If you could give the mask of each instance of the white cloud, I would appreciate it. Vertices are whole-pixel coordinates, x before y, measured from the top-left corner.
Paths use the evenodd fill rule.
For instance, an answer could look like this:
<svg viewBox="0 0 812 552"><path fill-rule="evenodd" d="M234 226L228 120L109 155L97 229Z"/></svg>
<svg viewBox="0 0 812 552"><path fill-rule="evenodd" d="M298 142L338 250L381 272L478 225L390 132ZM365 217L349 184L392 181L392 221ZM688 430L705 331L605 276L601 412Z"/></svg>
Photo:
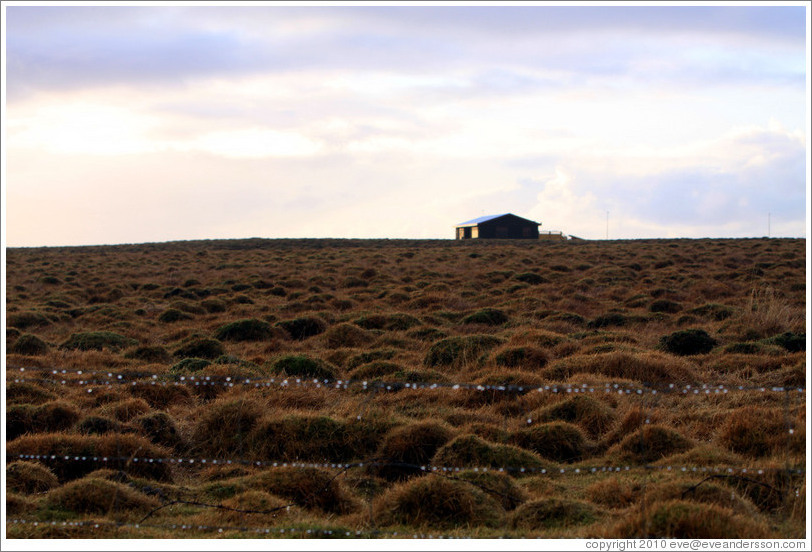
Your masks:
<svg viewBox="0 0 812 552"><path fill-rule="evenodd" d="M555 175L540 183L541 190L537 196L538 204L529 211L530 217L542 223L542 230L551 231L561 231L568 234L584 237L595 238L603 234L605 213L598 204L598 200L594 194L588 191L579 192L571 174L564 167L556 166Z"/></svg>
<svg viewBox="0 0 812 552"><path fill-rule="evenodd" d="M150 140L149 133L156 121L154 117L118 106L84 102L65 102L39 105L18 115L15 110L9 110L8 137L16 147L34 149L40 148L47 152L59 154L90 154L106 156L124 155L155 151L159 147Z"/></svg>
<svg viewBox="0 0 812 552"><path fill-rule="evenodd" d="M300 134L293 132L283 132L262 128L249 128L245 129L226 130L207 133L186 142L176 142L168 146L182 151L195 150L230 158L255 158L285 156L309 156L317 154L321 146L316 142Z"/></svg>

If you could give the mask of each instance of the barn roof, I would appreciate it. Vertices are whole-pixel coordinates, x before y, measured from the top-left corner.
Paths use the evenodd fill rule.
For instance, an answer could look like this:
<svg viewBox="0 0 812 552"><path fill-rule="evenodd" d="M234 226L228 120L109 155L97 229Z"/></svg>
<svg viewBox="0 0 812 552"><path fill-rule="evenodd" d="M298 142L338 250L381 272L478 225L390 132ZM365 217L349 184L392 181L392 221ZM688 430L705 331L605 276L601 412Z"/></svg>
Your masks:
<svg viewBox="0 0 812 552"><path fill-rule="evenodd" d="M456 228L472 226L476 226L481 223L507 216L511 216L529 223L540 224L533 221L514 215L511 213L507 213L503 214L491 215L484 216L461 223L456 225Z"/></svg>
<svg viewBox="0 0 812 552"><path fill-rule="evenodd" d="M502 217L508 215L507 214L490 215L484 216L461 223L456 225L456 227L475 226L483 222L494 219Z"/></svg>

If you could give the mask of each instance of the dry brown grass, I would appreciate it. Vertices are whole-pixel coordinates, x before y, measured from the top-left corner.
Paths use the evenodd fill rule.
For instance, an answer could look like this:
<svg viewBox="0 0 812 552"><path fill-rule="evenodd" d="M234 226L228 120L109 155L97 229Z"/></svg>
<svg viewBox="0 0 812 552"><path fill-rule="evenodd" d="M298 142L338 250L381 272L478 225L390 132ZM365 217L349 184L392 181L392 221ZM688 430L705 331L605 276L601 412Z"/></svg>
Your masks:
<svg viewBox="0 0 812 552"><path fill-rule="evenodd" d="M713 505L701 504L680 500L671 500L648 505L644 511L640 510L628 516L601 536L609 538L636 538L647 537L689 539L740 539L744 538L755 539L771 538L775 535L764 522L735 514L730 510Z"/></svg>
<svg viewBox="0 0 812 552"><path fill-rule="evenodd" d="M635 353L616 351L612 352L571 356L553 363L542 373L547 377L554 380L562 380L577 374L600 374L610 377L655 384L674 383L682 384L694 381L696 377L693 368L687 361L655 352Z"/></svg>
<svg viewBox="0 0 812 552"><path fill-rule="evenodd" d="M773 455L785 451L791 454L802 453L805 449L805 434L796 427L790 434L792 421L785 416L781 409L774 409L751 407L746 407L733 411L728 415L725 423L719 430L719 442L733 452L752 457L761 457Z"/></svg>
<svg viewBox="0 0 812 552"><path fill-rule="evenodd" d="M381 525L402 525L448 529L458 527L494 526L501 522L504 517L504 511L498 502L476 487L461 481L450 480L436 475L429 475L394 486L374 504L374 520Z"/></svg>
<svg viewBox="0 0 812 552"><path fill-rule="evenodd" d="M393 463L396 465L385 465L373 468L373 473L388 479L397 480L416 475L421 473L420 466L428 464L439 448L447 443L454 435L453 429L446 424L433 421L426 421L399 427L387 433L376 455L379 462Z"/></svg>
<svg viewBox="0 0 812 552"><path fill-rule="evenodd" d="M212 504L252 510L288 501L296 505L281 518L300 527L316 527L335 522L355 531L386 521L405 531L419 527L466 536L591 536L612 525L611 516L626 517L614 534L680 534L726 535L724 526L702 520L715 515L748 535L770 526L778 537L804 536L804 481L783 468L805 466L805 395L734 390L736 386L806 386L804 240L706 240L548 243L369 240L230 240L102 247L10 249L7 253L7 333L6 380L7 443L13 465L8 505L39 520L86 515L109 521L107 513L78 514L27 491L42 483L53 493L98 468L122 469L132 478L112 483L168 488L169 482ZM240 465L154 464L65 459L99 454L127 458L177 456L275 461L368 462L376 458L452 467L448 496L458 496L462 525L446 524L441 513L419 512L413 498L440 491L418 472L388 468L311 469ZM176 504L151 516L158 523L277 525L277 517ZM438 389L329 389L322 386L253 387L241 381L283 377L353 378L373 382L437 382ZM765 473L762 485L740 480L705 482L690 496L682 494L697 478L681 472L644 471L645 463L670 466L782 468ZM16 526L9 532L24 537L181 537L177 532L125 526L109 529ZM679 357L660 349L662 338L692 328L706 333L717 345L708 353ZM633 470L594 481L557 468L628 464ZM59 348L76 335L112 338L120 334L124 344L89 350ZM697 395L662 392L671 384L727 384L728 394ZM20 466L13 454L49 454L42 482ZM93 370L120 376L133 384L88 387L77 383ZM496 473L495 467L556 469L556 474ZM212 363L198 371L174 365L190 354ZM192 375L231 382L227 385L195 385L177 378ZM649 383L659 395L619 392L613 385L636 388ZM495 515L480 516L474 505L495 502ZM36 367L84 371L54 377ZM475 383L487 390L451 389L452 383ZM753 521L742 521L750 503L759 510ZM181 315L171 323L162 314L172 310ZM281 358L310 360L278 365ZM547 436L541 428L566 429ZM139 473L154 483L134 482Z"/></svg>
<svg viewBox="0 0 812 552"><path fill-rule="evenodd" d="M55 456L43 460L61 481L76 479L98 468L111 467L157 479L171 479L171 474L167 464L144 463L133 462L131 458L163 458L169 456L169 451L152 443L143 437L130 434L109 434L98 436L88 436L64 433L51 433L49 434L26 435L7 443L7 454L13 457L23 454Z"/></svg>
<svg viewBox="0 0 812 552"><path fill-rule="evenodd" d="M803 331L805 324L805 318L803 310L789 303L778 290L769 285L763 285L758 287L754 287L749 296L741 317L741 321L746 336L761 338L767 337L785 332L792 332Z"/></svg>
<svg viewBox="0 0 812 552"><path fill-rule="evenodd" d="M50 507L63 509L78 514L104 514L116 519L131 518L135 520L139 516L161 505L157 499L145 495L123 484L94 477L88 477L67 483L49 494L48 503Z"/></svg>
<svg viewBox="0 0 812 552"><path fill-rule="evenodd" d="M21 493L28 494L45 492L59 485L59 481L50 469L40 463L24 461L10 462L6 467L6 483L7 489Z"/></svg>

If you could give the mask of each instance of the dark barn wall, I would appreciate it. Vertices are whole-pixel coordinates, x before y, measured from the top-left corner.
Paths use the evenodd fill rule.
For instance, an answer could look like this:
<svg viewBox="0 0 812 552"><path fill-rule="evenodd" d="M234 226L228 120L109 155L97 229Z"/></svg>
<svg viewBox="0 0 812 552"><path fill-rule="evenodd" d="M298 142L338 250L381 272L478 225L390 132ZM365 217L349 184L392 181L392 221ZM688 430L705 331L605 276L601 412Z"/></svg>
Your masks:
<svg viewBox="0 0 812 552"><path fill-rule="evenodd" d="M498 218L483 222L478 225L479 229L479 238L494 239L539 239L538 225L534 222L511 215Z"/></svg>

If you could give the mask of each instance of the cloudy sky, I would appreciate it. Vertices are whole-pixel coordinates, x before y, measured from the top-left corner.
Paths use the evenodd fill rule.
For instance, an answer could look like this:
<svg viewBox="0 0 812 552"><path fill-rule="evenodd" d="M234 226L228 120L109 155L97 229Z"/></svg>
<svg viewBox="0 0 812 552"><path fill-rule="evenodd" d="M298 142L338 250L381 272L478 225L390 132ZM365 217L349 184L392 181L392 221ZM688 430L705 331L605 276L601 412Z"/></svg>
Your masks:
<svg viewBox="0 0 812 552"><path fill-rule="evenodd" d="M486 214L510 212L542 222L544 228L593 239L609 238L766 236L787 236L806 236L808 146L806 8L802 4L776 7L599 6L262 6L191 6L183 5L59 7L5 4L5 193L7 246L67 245L249 237L341 237L452 238L454 224Z"/></svg>

